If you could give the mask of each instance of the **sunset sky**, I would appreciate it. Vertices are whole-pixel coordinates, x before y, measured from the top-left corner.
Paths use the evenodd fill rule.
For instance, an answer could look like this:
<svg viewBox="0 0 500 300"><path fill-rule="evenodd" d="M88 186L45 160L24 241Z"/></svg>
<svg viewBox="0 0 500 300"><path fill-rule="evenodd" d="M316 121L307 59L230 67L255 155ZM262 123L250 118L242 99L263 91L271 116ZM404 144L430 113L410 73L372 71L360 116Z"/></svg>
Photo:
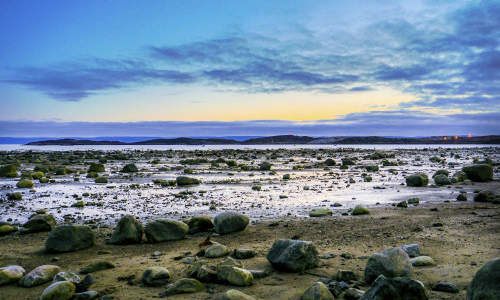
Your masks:
<svg viewBox="0 0 500 300"><path fill-rule="evenodd" d="M52 1L0 1L0 136L94 137L99 136L210 136L296 134L317 136L360 135L413 136L469 134L477 135L500 134L500 1L449 1L445 0L377 1L185 1Z"/></svg>

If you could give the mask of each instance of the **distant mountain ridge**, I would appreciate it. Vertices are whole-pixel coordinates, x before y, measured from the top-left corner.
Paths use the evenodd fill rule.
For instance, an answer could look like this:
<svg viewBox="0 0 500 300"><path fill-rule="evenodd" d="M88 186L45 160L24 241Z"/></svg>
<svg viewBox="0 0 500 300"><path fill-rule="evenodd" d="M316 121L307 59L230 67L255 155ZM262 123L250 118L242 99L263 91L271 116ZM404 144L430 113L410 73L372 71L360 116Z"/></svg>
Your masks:
<svg viewBox="0 0 500 300"><path fill-rule="evenodd" d="M289 135L279 135L266 137L252 138L241 141L225 138L190 138L184 137L163 139L159 138L135 142L108 141L84 139L61 139L38 141L28 143L25 145L38 146L56 145L63 146L86 145L244 145L289 144L342 144L346 145L351 144L500 144L500 135L495 135L472 137L456 137L450 136L446 137L438 136L412 138L404 137L359 136L353 137L316 137Z"/></svg>

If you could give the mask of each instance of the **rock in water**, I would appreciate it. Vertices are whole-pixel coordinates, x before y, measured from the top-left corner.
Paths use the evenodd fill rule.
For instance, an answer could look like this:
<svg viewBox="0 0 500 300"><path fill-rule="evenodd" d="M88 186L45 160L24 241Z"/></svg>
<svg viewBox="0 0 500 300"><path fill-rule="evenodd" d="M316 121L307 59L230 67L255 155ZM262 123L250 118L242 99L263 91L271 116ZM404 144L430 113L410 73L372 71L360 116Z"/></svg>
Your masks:
<svg viewBox="0 0 500 300"><path fill-rule="evenodd" d="M245 229L249 223L249 219L247 216L234 212L225 212L216 216L214 220L215 228L216 232L220 234L224 234L241 231Z"/></svg>
<svg viewBox="0 0 500 300"><path fill-rule="evenodd" d="M52 281L56 274L62 270L59 266L51 265L41 265L30 272L23 277L19 282L20 285L24 287L31 287L36 286Z"/></svg>
<svg viewBox="0 0 500 300"><path fill-rule="evenodd" d="M373 283L369 290L365 292L361 299L362 300L379 300L383 299L398 300L427 300L428 298L424 286L421 282L405 277L387 278L381 274Z"/></svg>
<svg viewBox="0 0 500 300"><path fill-rule="evenodd" d="M182 278L173 283L168 285L166 290L164 293L165 296L167 296L184 293L194 293L203 291L205 289L203 284L197 280L196 279L186 278Z"/></svg>
<svg viewBox="0 0 500 300"><path fill-rule="evenodd" d="M484 265L475 275L467 290L467 300L500 300L500 258L495 258Z"/></svg>
<svg viewBox="0 0 500 300"><path fill-rule="evenodd" d="M66 300L71 299L75 291L75 286L72 282L66 281L58 281L53 283L45 289L40 298L40 300Z"/></svg>
<svg viewBox="0 0 500 300"><path fill-rule="evenodd" d="M89 248L95 245L95 235L89 227L85 226L81 226L63 225L64 226L59 226L49 233L47 238L45 247L47 252L68 252L80 250L84 249Z"/></svg>
<svg viewBox="0 0 500 300"><path fill-rule="evenodd" d="M400 248L407 253L410 258L420 256L420 253L419 244L407 244L409 245L404 245Z"/></svg>
<svg viewBox="0 0 500 300"><path fill-rule="evenodd" d="M467 178L473 181L480 182L484 182L493 180L493 167L487 164L475 164L477 165L466 166L462 168L462 171L467 174Z"/></svg>
<svg viewBox="0 0 500 300"><path fill-rule="evenodd" d="M429 181L427 175L423 173L416 173L418 174L411 175L406 177L406 182L407 186L418 187L420 187L427 186Z"/></svg>
<svg viewBox="0 0 500 300"><path fill-rule="evenodd" d="M138 221L131 215L128 215L121 218L117 224L115 228L112 236L110 240L110 244L135 244L141 242L144 231L142 224Z"/></svg>
<svg viewBox="0 0 500 300"><path fill-rule="evenodd" d="M15 265L11 265L4 267L0 268L0 286L8 284L19 281L20 277L21 279L25 273L25 269L23 267Z"/></svg>
<svg viewBox="0 0 500 300"><path fill-rule="evenodd" d="M218 300L256 300L254 297L247 295L240 291L232 289L229 290L222 294L217 296L215 299Z"/></svg>
<svg viewBox="0 0 500 300"><path fill-rule="evenodd" d="M182 222L171 220L160 219L151 222L146 225L145 230L146 237L148 242L159 242L177 240L183 239L187 233L189 229L188 225Z"/></svg>
<svg viewBox="0 0 500 300"><path fill-rule="evenodd" d="M366 265L365 270L365 281L369 283L373 282L379 275L383 275L389 277L395 277L408 276L412 270L412 266L408 254L400 248L391 248L381 252L372 254L369 258Z"/></svg>
<svg viewBox="0 0 500 300"><path fill-rule="evenodd" d="M325 285L324 283L320 282L316 282L309 288L305 291L301 298L301 300L333 300L335 299L331 292L329 290Z"/></svg>
<svg viewBox="0 0 500 300"><path fill-rule="evenodd" d="M289 272L300 272L312 268L317 267L319 264L318 252L313 243L309 241L294 240L286 239L275 241L272 247L267 254L267 259L276 269Z"/></svg>
<svg viewBox="0 0 500 300"><path fill-rule="evenodd" d="M22 229L19 233L25 234L29 233L44 232L50 231L54 229L57 225L57 223L55 219L52 215L48 214L38 214L33 216L24 224Z"/></svg>
<svg viewBox="0 0 500 300"><path fill-rule="evenodd" d="M150 286L161 286L166 284L170 280L170 276L169 272L166 268L159 266L154 266L145 270L142 275L142 281L145 285Z"/></svg>
<svg viewBox="0 0 500 300"><path fill-rule="evenodd" d="M215 227L214 226L212 219L208 216L196 216L192 218L191 218L187 223L189 227L189 233L192 234L200 232L206 232L211 230Z"/></svg>

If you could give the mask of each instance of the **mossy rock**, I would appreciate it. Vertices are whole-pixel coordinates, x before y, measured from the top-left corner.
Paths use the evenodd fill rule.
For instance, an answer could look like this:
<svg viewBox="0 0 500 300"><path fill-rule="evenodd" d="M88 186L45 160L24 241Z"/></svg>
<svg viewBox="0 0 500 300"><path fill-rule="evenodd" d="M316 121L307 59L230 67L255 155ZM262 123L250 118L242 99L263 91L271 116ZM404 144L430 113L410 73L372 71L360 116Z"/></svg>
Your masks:
<svg viewBox="0 0 500 300"><path fill-rule="evenodd" d="M85 202L83 201L78 201L74 203L70 206L73 207L81 208L85 207Z"/></svg>
<svg viewBox="0 0 500 300"><path fill-rule="evenodd" d="M108 183L108 178L103 176L102 176L95 178L95 183L99 183L103 184Z"/></svg>
<svg viewBox="0 0 500 300"><path fill-rule="evenodd" d="M17 165L13 164L9 164L11 165L5 165L1 167L0 168L0 177L9 178L13 178L18 177L17 169Z"/></svg>
<svg viewBox="0 0 500 300"><path fill-rule="evenodd" d="M39 171L40 172L33 172L31 175L33 179L40 180L43 176L44 178L44 173Z"/></svg>
<svg viewBox="0 0 500 300"><path fill-rule="evenodd" d="M176 178L176 182L178 186L185 186L192 185L196 185L201 183L200 180L199 180L195 178L184 176L180 176Z"/></svg>
<svg viewBox="0 0 500 300"><path fill-rule="evenodd" d="M192 234L200 232L205 232L210 231L214 228L214 224L212 220L209 216L207 216L201 215L203 216L196 216L190 219L187 223L189 227L189 233Z"/></svg>
<svg viewBox="0 0 500 300"><path fill-rule="evenodd" d="M17 182L16 186L19 188L33 188L34 185L32 181L28 179L23 179L18 182Z"/></svg>
<svg viewBox="0 0 500 300"><path fill-rule="evenodd" d="M439 175L434 176L434 180L436 185L440 186L444 185L448 185L452 183L450 179L449 179L447 175L441 174L437 174Z"/></svg>
<svg viewBox="0 0 500 300"><path fill-rule="evenodd" d="M93 172L99 173L100 172L105 172L105 168L103 164L95 163L91 163L88 170L88 173Z"/></svg>
<svg viewBox="0 0 500 300"><path fill-rule="evenodd" d="M22 200L22 193L18 192L12 192L14 193L9 193L7 194L8 200Z"/></svg>
<svg viewBox="0 0 500 300"><path fill-rule="evenodd" d="M313 209L309 212L309 216L312 217L319 217L330 216L332 215L332 211L330 209L324 208L316 208L314 209Z"/></svg>
<svg viewBox="0 0 500 300"><path fill-rule="evenodd" d="M141 242L144 231L142 224L132 216L128 215L121 218L117 224L113 232L112 236L110 240L110 244L136 244Z"/></svg>
<svg viewBox="0 0 500 300"><path fill-rule="evenodd" d="M64 252L70 252L89 248L95 245L95 235L89 227L85 226L80 226L65 225L57 227L49 233L46 241L45 248L47 252L55 253Z"/></svg>
<svg viewBox="0 0 500 300"><path fill-rule="evenodd" d="M418 174L411 175L406 177L406 182L407 186L416 187L420 187L427 186L429 182L429 180L426 174L422 173L416 173Z"/></svg>
<svg viewBox="0 0 500 300"><path fill-rule="evenodd" d="M472 281L468 287L467 292L467 300L500 300L500 258L495 258L487 263L477 271Z"/></svg>
<svg viewBox="0 0 500 300"><path fill-rule="evenodd" d="M184 223L173 220L158 219L153 221L149 223L145 226L145 231L146 237L148 242L162 242L166 241L179 240L184 238L187 233L189 229L188 225Z"/></svg>
<svg viewBox="0 0 500 300"><path fill-rule="evenodd" d="M321 282L315 282L312 286L307 289L301 297L300 300L333 300L335 299L333 295L325 284Z"/></svg>
<svg viewBox="0 0 500 300"><path fill-rule="evenodd" d="M493 180L493 169L491 165L485 164L475 164L477 165L466 166L462 168L462 171L467 174L467 178L473 181L478 182L485 182Z"/></svg>
<svg viewBox="0 0 500 300"><path fill-rule="evenodd" d="M30 217L30 218L23 226L21 233L24 234L30 233L45 232L53 230L57 225L57 223L55 219L52 215L48 214L37 214Z"/></svg>
<svg viewBox="0 0 500 300"><path fill-rule="evenodd" d="M125 165L121 170L120 172L125 173L133 173L138 172L138 169L136 165L132 163Z"/></svg>
<svg viewBox="0 0 500 300"><path fill-rule="evenodd" d="M263 171L267 171L271 170L272 164L268 162L262 162L259 166L259 170Z"/></svg>
<svg viewBox="0 0 500 300"><path fill-rule="evenodd" d="M369 209L360 205L358 205L353 209L352 214L353 215L361 215L370 214L370 213Z"/></svg>
<svg viewBox="0 0 500 300"><path fill-rule="evenodd" d="M194 293L204 291L205 289L204 285L202 283L195 279L189 278L182 278L173 283L168 285L165 292L161 294L163 295L168 296L179 294L188 293Z"/></svg>
<svg viewBox="0 0 500 300"><path fill-rule="evenodd" d="M73 282L67 281L57 281L48 286L43 292L39 300L68 300L72 298L76 288Z"/></svg>
<svg viewBox="0 0 500 300"><path fill-rule="evenodd" d="M42 183L49 183L49 178L45 177L43 177L39 179L39 182Z"/></svg>
<svg viewBox="0 0 500 300"><path fill-rule="evenodd" d="M474 196L474 201L477 202L488 202L498 204L500 203L500 195L496 195L494 191L484 190L485 191L481 191Z"/></svg>
<svg viewBox="0 0 500 300"><path fill-rule="evenodd" d="M99 177L98 173L96 172L88 172L87 174L87 178L95 178Z"/></svg>
<svg viewBox="0 0 500 300"><path fill-rule="evenodd" d="M434 178L438 175L442 175L449 176L449 171L447 170L441 169L437 171L433 174L432 178Z"/></svg>
<svg viewBox="0 0 500 300"><path fill-rule="evenodd" d="M0 225L0 236L4 236L12 233L17 231L18 230L17 227L7 224L3 224L5 225Z"/></svg>

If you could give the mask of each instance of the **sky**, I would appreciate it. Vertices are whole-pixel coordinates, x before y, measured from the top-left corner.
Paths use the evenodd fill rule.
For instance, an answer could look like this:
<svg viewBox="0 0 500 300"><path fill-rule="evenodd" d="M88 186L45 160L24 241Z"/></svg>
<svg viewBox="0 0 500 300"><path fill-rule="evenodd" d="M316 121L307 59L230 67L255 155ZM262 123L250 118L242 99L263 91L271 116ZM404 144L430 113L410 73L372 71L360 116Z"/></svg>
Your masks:
<svg viewBox="0 0 500 300"><path fill-rule="evenodd" d="M156 136L160 137L294 134L316 136L364 135L407 136L500 134L500 0L470 1L424 0L389 1L384 0L290 1L245 0L239 1L131 1L125 0L43 1L5 0L0 2L0 136L31 137Z"/></svg>

